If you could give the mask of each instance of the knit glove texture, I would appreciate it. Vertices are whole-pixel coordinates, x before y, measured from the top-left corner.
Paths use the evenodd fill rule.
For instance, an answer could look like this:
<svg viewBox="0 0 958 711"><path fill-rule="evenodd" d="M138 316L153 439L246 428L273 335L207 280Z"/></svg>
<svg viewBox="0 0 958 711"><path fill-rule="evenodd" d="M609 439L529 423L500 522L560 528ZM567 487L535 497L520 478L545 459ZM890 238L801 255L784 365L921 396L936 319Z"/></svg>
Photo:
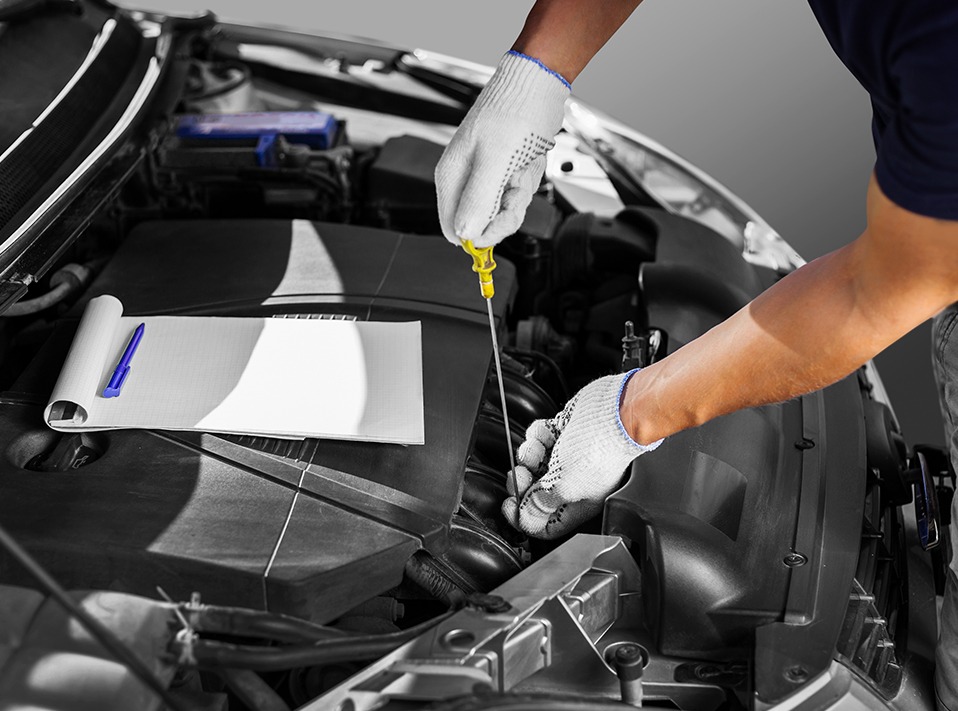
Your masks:
<svg viewBox="0 0 958 711"><path fill-rule="evenodd" d="M626 468L639 455L657 449L663 439L644 446L637 443L627 434L620 417L619 406L624 386L637 369L627 373L602 377L578 391L557 416L549 420L536 420L529 427L517 453L516 480L519 501L510 475L507 486L510 495L501 507L507 521L532 537L551 539L569 532L600 512L607 496L619 486Z"/></svg>
<svg viewBox="0 0 958 711"><path fill-rule="evenodd" d="M469 111L439 161L435 173L440 221L444 236L457 247L463 239L471 239L476 247L491 247L518 230L534 193L538 189L545 167L545 153L554 146L554 138L562 125L565 99L570 95L569 83L533 58L511 51L502 58L494 74Z"/></svg>

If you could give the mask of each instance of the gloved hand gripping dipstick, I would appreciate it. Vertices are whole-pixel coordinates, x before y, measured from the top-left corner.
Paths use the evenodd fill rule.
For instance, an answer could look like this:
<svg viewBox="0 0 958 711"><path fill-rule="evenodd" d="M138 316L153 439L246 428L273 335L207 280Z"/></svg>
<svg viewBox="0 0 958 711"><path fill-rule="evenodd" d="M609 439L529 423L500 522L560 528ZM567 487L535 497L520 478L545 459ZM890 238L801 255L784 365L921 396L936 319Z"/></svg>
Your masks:
<svg viewBox="0 0 958 711"><path fill-rule="evenodd" d="M491 301L494 294L494 287L492 271L497 267L492 254L493 247L476 248L471 240L462 240L462 247L474 259L473 269L478 275L482 297L486 299L493 349L494 358L505 428L507 446L509 454L510 468L510 475L513 479L513 491L518 491L516 478L516 468L505 394L495 321Z"/></svg>

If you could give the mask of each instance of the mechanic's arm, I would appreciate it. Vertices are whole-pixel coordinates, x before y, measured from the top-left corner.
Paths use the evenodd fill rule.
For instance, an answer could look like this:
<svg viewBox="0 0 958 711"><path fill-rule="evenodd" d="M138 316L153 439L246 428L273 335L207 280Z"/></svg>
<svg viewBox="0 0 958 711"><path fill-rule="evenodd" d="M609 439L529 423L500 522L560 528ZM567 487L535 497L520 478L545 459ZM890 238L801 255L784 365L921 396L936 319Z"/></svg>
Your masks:
<svg viewBox="0 0 958 711"><path fill-rule="evenodd" d="M438 213L443 235L456 246L464 239L472 239L477 247L488 247L517 231L545 170L545 156L561 127L571 82L641 1L636 0L539 0L534 6L516 43L499 63L494 74L473 105L444 152L436 170Z"/></svg>
<svg viewBox="0 0 958 711"><path fill-rule="evenodd" d="M885 197L873 177L868 192L866 231L854 242L815 261L787 276L729 319L666 358L631 377L619 408L626 430L638 443L648 443L742 408L786 400L831 384L853 371L915 327L958 299L958 222L925 217L903 209Z"/></svg>
<svg viewBox="0 0 958 711"><path fill-rule="evenodd" d="M520 503L509 479L510 496L502 506L506 518L531 535L548 539L562 535L598 513L607 495L618 486L624 470L634 458L658 446L662 438L741 408L782 401L823 387L847 375L916 326L958 299L958 222L921 217L890 202L873 178L868 189L867 230L854 242L793 272L723 323L660 361L634 374L605 376L581 389L554 419L534 421L518 451L516 474Z"/></svg>
<svg viewBox="0 0 958 711"><path fill-rule="evenodd" d="M571 83L599 50L627 19L642 0L603 0L597 3L593 0L538 0L528 16L523 29L512 49L540 60L547 66L560 74Z"/></svg>

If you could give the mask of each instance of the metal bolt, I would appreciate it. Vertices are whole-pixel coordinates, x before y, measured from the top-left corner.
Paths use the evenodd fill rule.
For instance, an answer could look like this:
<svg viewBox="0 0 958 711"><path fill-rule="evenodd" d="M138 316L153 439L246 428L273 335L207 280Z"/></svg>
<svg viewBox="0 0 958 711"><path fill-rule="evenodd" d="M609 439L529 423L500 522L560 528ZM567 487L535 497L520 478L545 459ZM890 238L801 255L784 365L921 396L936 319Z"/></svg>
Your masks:
<svg viewBox="0 0 958 711"><path fill-rule="evenodd" d="M815 442L808 438L803 437L803 438L795 442L795 447L800 450L807 450L815 447Z"/></svg>
<svg viewBox="0 0 958 711"><path fill-rule="evenodd" d="M808 674L805 668L799 665L789 667L785 671L785 677L790 681L794 683L801 683L807 680Z"/></svg>
<svg viewBox="0 0 958 711"><path fill-rule="evenodd" d="M795 552L790 552L783 558L783 562L786 566L791 568L798 567L805 565L808 559L805 555Z"/></svg>

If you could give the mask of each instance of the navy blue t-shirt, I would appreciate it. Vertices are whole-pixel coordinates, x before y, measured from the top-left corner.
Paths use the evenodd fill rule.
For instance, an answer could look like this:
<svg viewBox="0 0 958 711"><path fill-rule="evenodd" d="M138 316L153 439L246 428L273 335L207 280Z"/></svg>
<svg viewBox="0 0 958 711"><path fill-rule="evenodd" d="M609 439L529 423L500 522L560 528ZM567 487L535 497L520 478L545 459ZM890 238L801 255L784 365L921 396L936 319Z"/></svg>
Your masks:
<svg viewBox="0 0 958 711"><path fill-rule="evenodd" d="M837 55L871 95L873 111L873 133L877 155L875 176L884 194L901 207L926 216L958 220L958 2L954 0L808 0L813 11Z"/></svg>

